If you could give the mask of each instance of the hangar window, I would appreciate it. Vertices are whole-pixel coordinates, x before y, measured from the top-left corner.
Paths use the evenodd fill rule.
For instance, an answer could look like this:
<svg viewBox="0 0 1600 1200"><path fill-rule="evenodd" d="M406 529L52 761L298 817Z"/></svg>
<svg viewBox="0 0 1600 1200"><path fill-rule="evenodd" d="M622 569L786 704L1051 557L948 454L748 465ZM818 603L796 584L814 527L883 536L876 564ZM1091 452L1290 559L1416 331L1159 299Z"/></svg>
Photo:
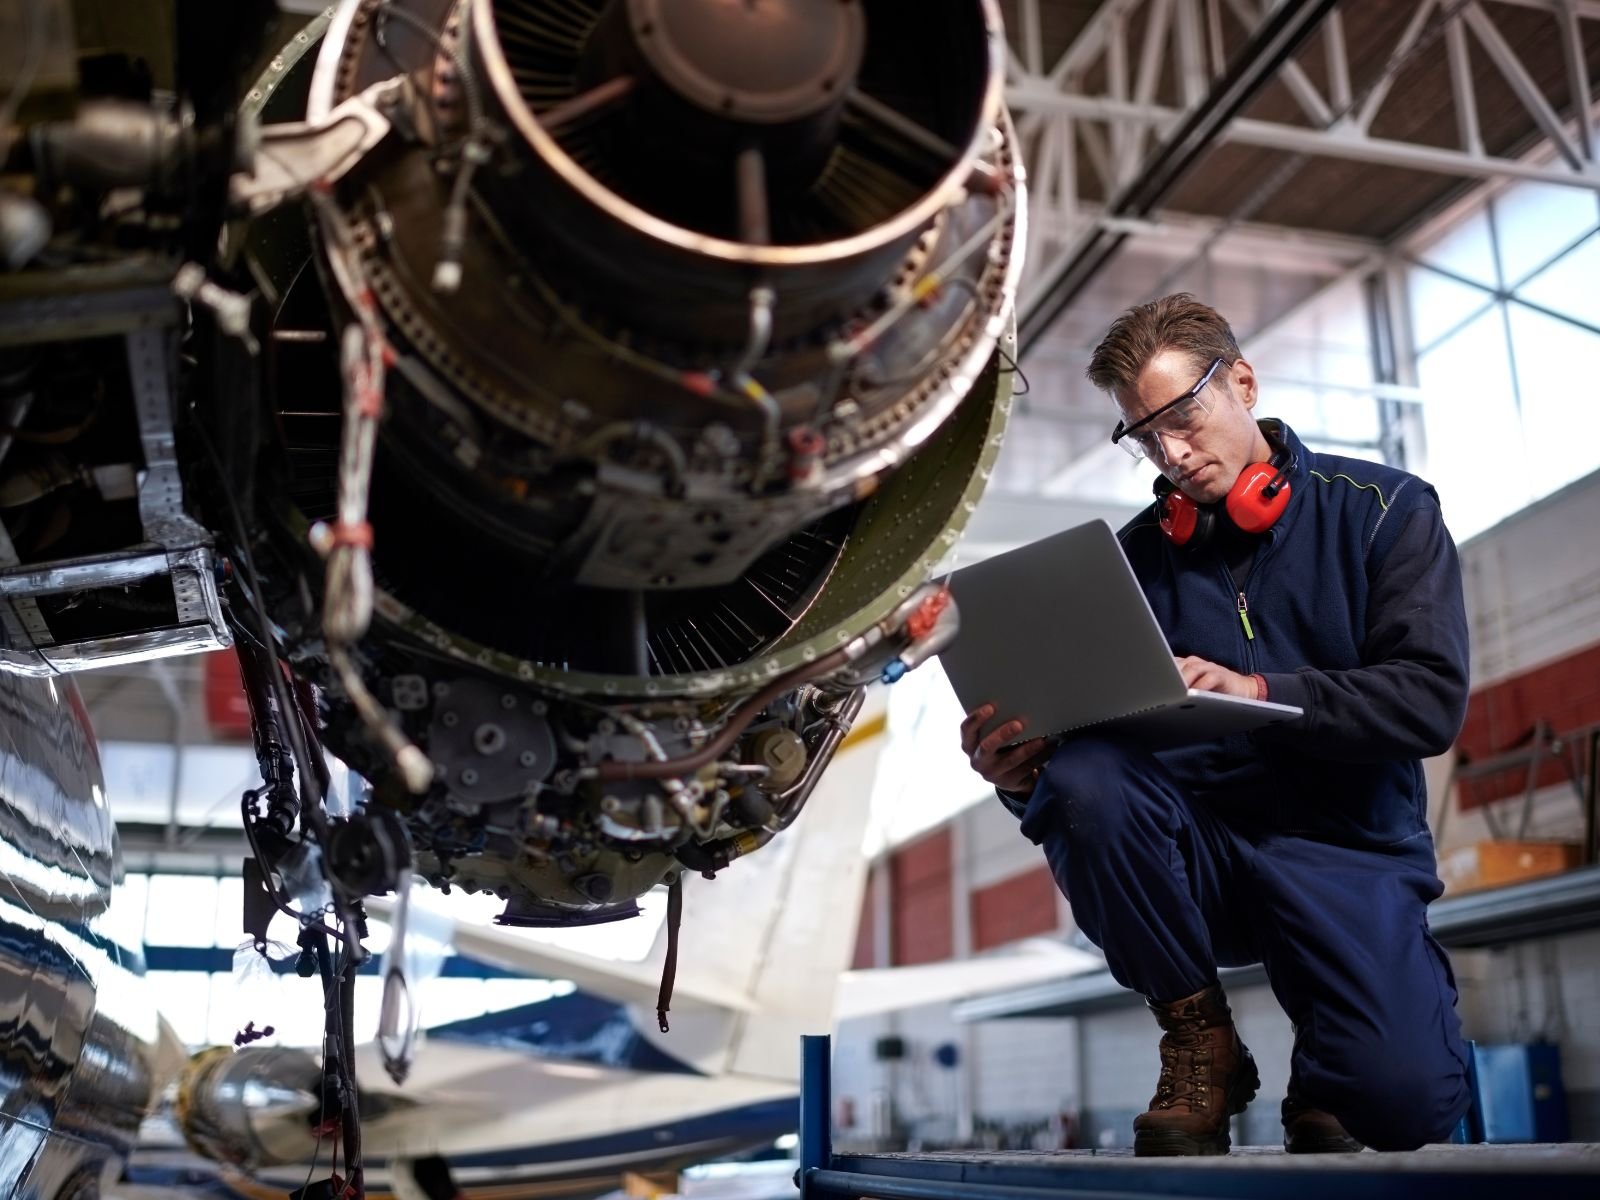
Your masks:
<svg viewBox="0 0 1600 1200"><path fill-rule="evenodd" d="M1600 290L1600 197L1586 190L1525 181L1494 192L1444 230L1411 247L1407 276L1419 382L1423 392L1424 455L1412 465L1438 486L1449 523L1458 540L1474 534L1600 466Z"/></svg>
<svg viewBox="0 0 1600 1200"><path fill-rule="evenodd" d="M276 1044L315 1046L323 1036L322 1006L316 981L301 979L290 970L262 970L248 953L235 957L245 938L239 928L244 884L239 877L131 873L116 887L108 914L95 922L95 930L123 947L142 948L155 1005L183 1042L192 1047L229 1043L246 1021L273 1025ZM452 954L439 976L423 983L423 1026L430 1027L541 1002L573 992L570 981L515 977ZM625 938L613 935L615 958L644 957L664 916L664 894L643 897L644 918L618 924L635 926ZM355 1018L358 1040L369 1040L377 1028L382 983L375 971L357 979ZM286 918L278 917L269 931L279 957L294 958L295 926ZM372 919L366 946L379 961L391 935L387 923ZM459 913L444 900L448 912L469 924L477 913L470 902Z"/></svg>
<svg viewBox="0 0 1600 1200"><path fill-rule="evenodd" d="M1247 340L1242 349L1258 374L1261 400L1257 415L1285 420L1311 449L1366 458L1382 458L1379 405L1373 399L1374 371L1370 324L1362 282L1352 279L1297 307L1292 317Z"/></svg>

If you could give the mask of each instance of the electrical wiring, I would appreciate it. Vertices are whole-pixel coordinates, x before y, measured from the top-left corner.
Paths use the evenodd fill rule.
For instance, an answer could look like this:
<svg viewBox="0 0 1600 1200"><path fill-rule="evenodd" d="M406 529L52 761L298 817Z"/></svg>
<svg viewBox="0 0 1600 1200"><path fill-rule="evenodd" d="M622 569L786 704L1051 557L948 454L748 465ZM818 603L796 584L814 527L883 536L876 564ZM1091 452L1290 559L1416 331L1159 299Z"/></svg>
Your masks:
<svg viewBox="0 0 1600 1200"><path fill-rule="evenodd" d="M262 586L249 547L248 532L215 447L201 421L191 410L191 426L216 474L235 540L236 552L248 586L244 590L262 642L271 650L274 669L269 672L271 685L282 713L294 713L293 701L281 668L281 655L262 601ZM285 719L286 732L299 781L302 825L326 855L328 827L318 780L300 721ZM359 1120L352 1045L350 1054L342 1053L337 1060L341 1086L346 1094L344 1102L345 1139L353 1182L361 1178ZM316 932L320 959L327 954L326 938L331 935L343 938L348 962L356 967L365 958L353 912L337 888L332 889L340 930L336 935L319 921L312 927ZM253 852L258 850L247 819L245 827ZM353 1193L355 1200L362 1200L363 1192L357 1181ZM264 876L270 873L267 863L258 856Z"/></svg>
<svg viewBox="0 0 1600 1200"><path fill-rule="evenodd" d="M396 8L386 2L380 6L374 36L378 44L393 61L384 41L384 25L391 16L419 32L451 59L467 102L469 132L459 151L455 178L441 223L440 249L432 280L433 289L442 293L453 293L459 289L462 275L461 260L466 238L466 213L472 178L477 169L489 161L493 149L479 86L464 44L472 23L472 0L463 0L459 19L461 36L448 45L438 32L407 10Z"/></svg>

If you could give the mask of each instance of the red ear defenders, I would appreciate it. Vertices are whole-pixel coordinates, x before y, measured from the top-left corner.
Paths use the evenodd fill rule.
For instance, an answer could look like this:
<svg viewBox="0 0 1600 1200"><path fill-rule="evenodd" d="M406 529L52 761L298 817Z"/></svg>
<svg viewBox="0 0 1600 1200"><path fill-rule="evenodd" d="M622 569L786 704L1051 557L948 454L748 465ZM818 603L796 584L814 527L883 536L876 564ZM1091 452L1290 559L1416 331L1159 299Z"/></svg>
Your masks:
<svg viewBox="0 0 1600 1200"><path fill-rule="evenodd" d="M1177 489L1163 476L1158 476L1154 488L1157 499L1157 517L1164 535L1175 545L1195 550L1208 543L1215 535L1222 510L1236 527L1249 534L1263 534L1276 522L1287 507L1291 492L1288 476L1295 462L1285 447L1275 444L1273 457L1269 462L1249 464L1236 480L1221 505L1201 505Z"/></svg>

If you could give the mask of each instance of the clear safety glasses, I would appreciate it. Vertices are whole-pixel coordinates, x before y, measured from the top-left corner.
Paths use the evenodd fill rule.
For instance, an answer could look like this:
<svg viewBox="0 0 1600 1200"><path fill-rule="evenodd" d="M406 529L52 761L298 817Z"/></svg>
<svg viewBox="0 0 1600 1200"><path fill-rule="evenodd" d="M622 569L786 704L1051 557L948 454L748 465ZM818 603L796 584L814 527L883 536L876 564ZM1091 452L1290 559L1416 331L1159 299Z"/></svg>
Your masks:
<svg viewBox="0 0 1600 1200"><path fill-rule="evenodd" d="M1158 459L1165 457L1161 439L1168 436L1186 442L1196 434L1203 425L1210 411L1201 395L1225 360L1219 357L1213 359L1200 379L1186 392L1130 425L1118 422L1110 440L1135 459L1147 458Z"/></svg>

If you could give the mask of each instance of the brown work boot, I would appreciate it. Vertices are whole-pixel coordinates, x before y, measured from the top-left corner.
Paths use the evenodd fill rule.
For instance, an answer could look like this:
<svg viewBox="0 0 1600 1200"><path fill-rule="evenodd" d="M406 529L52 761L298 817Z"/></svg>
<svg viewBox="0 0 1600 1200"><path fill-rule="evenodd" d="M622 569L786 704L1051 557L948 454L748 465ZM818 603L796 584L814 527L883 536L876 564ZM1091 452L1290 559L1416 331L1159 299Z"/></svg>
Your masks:
<svg viewBox="0 0 1600 1200"><path fill-rule="evenodd" d="M1282 1118L1285 1150L1292 1154L1323 1153L1358 1153L1364 1148L1361 1143L1349 1135L1337 1119L1331 1114L1307 1105L1299 1095L1292 1077L1287 1095L1282 1104Z"/></svg>
<svg viewBox="0 0 1600 1200"><path fill-rule="evenodd" d="M1258 1089L1260 1079L1252 1057L1237 1035L1222 988L1214 984L1192 996L1166 1004L1148 1002L1164 1032L1160 1045L1162 1067L1157 1090L1148 1110L1134 1119L1136 1156L1223 1155L1230 1151L1229 1117L1243 1111Z"/></svg>

